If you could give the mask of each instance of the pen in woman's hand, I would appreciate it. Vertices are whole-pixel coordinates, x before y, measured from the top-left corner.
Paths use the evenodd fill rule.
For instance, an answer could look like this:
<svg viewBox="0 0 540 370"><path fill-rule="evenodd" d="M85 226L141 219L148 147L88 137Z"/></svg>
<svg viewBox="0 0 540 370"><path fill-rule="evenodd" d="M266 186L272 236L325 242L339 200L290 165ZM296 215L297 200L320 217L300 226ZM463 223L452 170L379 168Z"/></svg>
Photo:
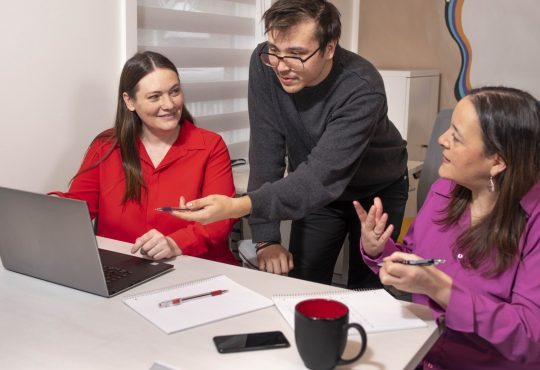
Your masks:
<svg viewBox="0 0 540 370"><path fill-rule="evenodd" d="M181 212L191 212L192 210L187 208L173 207L158 207L160 208L155 208L155 211L168 212L178 211Z"/></svg>
<svg viewBox="0 0 540 370"><path fill-rule="evenodd" d="M392 261L395 263L399 263L407 265L420 266L429 266L442 264L446 262L446 260L444 259L419 259L415 260L408 260ZM378 265L380 267L384 265L384 262L379 262Z"/></svg>

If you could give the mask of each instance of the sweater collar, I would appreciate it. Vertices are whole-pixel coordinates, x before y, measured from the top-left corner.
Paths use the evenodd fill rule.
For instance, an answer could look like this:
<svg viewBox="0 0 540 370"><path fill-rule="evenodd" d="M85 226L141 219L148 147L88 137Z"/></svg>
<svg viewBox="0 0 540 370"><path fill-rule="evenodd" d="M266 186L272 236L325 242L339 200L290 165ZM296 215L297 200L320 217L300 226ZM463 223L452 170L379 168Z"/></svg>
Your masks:
<svg viewBox="0 0 540 370"><path fill-rule="evenodd" d="M326 96L331 87L337 79L339 74L339 70L342 68L341 63L341 56L342 50L340 46L336 44L336 48L332 63L332 67L327 77L322 81L318 84L314 86L307 86L302 89L296 93L292 94L296 99L301 99L308 98L313 99L313 97L319 95Z"/></svg>

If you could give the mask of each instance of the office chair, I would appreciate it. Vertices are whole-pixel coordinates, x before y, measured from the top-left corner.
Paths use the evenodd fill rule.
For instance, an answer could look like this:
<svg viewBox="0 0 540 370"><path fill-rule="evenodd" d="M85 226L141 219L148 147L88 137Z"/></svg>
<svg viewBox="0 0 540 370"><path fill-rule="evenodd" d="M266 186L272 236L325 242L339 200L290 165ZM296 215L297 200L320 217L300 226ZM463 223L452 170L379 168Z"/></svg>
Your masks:
<svg viewBox="0 0 540 370"><path fill-rule="evenodd" d="M255 246L251 239L240 240L238 246L238 253L242 263L243 267L246 267L258 270L258 263Z"/></svg>
<svg viewBox="0 0 540 370"><path fill-rule="evenodd" d="M439 136L447 130L450 126L451 117L453 109L445 110L439 112L436 119L428 145L418 184L417 197L417 211L421 208L429 190L432 184L439 178L438 174L438 170L442 161L442 150L438 142Z"/></svg>

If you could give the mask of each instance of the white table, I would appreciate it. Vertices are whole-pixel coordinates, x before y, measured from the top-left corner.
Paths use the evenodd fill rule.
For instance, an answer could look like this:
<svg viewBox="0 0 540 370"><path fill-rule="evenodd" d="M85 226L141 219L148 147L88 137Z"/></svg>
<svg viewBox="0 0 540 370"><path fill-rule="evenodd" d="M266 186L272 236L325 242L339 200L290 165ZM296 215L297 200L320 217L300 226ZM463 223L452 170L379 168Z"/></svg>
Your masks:
<svg viewBox="0 0 540 370"><path fill-rule="evenodd" d="M324 291L337 288L185 256L174 259L175 270L113 298L105 298L11 272L0 267L0 368L11 369L149 369L155 361L171 365L178 369L304 369L294 343L294 332L282 318L276 308L272 307L170 335L165 334L122 302L122 297L214 275L225 274L234 280L268 297L275 294ZM381 370L413 369L439 336L439 331L427 308L410 303L403 303L428 322L427 328L372 334L368 335L368 348L362 359L346 369ZM291 343L291 348L222 355L216 351L212 339L215 335L262 331L282 330ZM126 252L127 244L109 239L97 238L101 248ZM353 353L359 344L350 341L345 355Z"/></svg>

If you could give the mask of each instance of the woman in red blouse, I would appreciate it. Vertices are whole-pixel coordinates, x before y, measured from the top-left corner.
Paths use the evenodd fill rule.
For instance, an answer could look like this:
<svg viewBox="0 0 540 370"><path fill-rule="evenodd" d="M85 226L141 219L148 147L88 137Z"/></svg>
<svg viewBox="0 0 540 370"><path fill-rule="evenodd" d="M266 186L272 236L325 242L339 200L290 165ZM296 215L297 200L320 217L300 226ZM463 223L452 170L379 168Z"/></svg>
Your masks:
<svg viewBox="0 0 540 370"><path fill-rule="evenodd" d="M140 252L156 260L184 254L232 264L237 263L228 246L228 237L234 221L230 219L206 225L181 220L168 213L157 211L156 207L177 206L181 195L194 199L217 193L229 196L235 195L229 155L225 144L219 135L195 126L192 118L184 105L184 98L175 64L162 55L148 51L135 55L127 61L121 74L115 123L114 127L98 135L89 147L79 171L74 178L67 193L56 192L52 194L86 201L92 218L97 217L97 235L133 243L131 253Z"/></svg>

